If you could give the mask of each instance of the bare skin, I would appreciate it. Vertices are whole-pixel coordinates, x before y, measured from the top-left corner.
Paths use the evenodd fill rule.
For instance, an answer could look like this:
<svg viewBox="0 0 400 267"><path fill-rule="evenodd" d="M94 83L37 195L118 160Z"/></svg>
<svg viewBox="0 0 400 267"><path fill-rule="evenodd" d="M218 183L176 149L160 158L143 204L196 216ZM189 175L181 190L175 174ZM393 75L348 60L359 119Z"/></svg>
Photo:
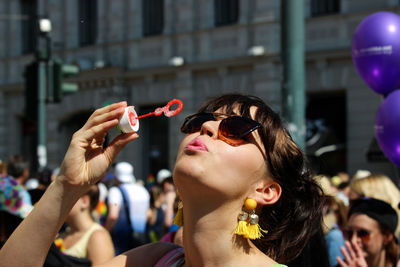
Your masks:
<svg viewBox="0 0 400 267"><path fill-rule="evenodd" d="M342 247L341 251L344 257L344 261L338 257L337 259L341 267L360 267L375 266L380 267L391 266L392 264L388 262L385 262L385 248L384 244L392 240L393 236L387 233L382 233L381 229L378 222L364 214L355 213L351 215L347 224L348 228L354 231L350 240L345 243L346 248ZM366 230L369 234L369 236L364 238L358 236L357 230Z"/></svg>
<svg viewBox="0 0 400 267"><path fill-rule="evenodd" d="M42 266L48 251L58 232L66 218L69 212L77 201L88 189L88 183L94 183L101 179L121 149L130 141L137 138L138 134L122 134L115 138L111 144L104 150L101 146L104 140L107 131L114 127L118 124L118 120L122 115L126 106L126 102L120 102L95 111L84 126L74 134L56 180L50 186L32 212L21 224L11 236L0 252L0 266ZM23 251L20 248L21 242L24 242L29 235L30 242L36 246L26 246Z"/></svg>

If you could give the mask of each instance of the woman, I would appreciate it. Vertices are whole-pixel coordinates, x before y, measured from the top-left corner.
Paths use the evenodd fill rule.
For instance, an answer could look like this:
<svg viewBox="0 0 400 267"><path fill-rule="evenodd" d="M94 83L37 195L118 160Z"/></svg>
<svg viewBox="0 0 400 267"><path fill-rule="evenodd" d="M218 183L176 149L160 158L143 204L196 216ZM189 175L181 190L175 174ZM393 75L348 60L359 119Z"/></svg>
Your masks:
<svg viewBox="0 0 400 267"><path fill-rule="evenodd" d="M97 185L92 185L89 189L74 205L66 219L66 222L68 226L67 231L60 236L55 242L62 248L62 253L79 258L87 258L91 260L92 264L99 264L107 261L114 257L114 247L109 232L100 225L94 221L92 215L97 205L99 197L99 189Z"/></svg>
<svg viewBox="0 0 400 267"><path fill-rule="evenodd" d="M321 189L307 172L302 152L292 140L279 117L259 98L240 95L226 95L209 101L199 109L199 113L186 118L181 129L185 135L179 148L173 175L175 183L183 201L184 243L185 252L180 246L169 243L154 243L134 249L116 257L103 266L165 266L164 262L170 259L189 266L226 266L230 265L263 266L279 266L276 262L287 263L299 254L309 238L321 224ZM28 266L39 266L52 239L64 220L69 210L90 184L98 181L121 150L129 142L139 137L136 133L122 134L116 137L106 149L102 147L107 131L116 126L126 107L126 102L121 102L96 110L83 127L74 134L57 178L22 226L18 228L0 253L1 265L15 266L24 264ZM23 252L27 257L14 257L23 253L18 250L19 244L29 232L36 247ZM45 224L47 228L38 230L37 226Z"/></svg>
<svg viewBox="0 0 400 267"><path fill-rule="evenodd" d="M372 198L362 198L354 201L349 212L349 218L347 228L345 232L347 252L343 246L341 249L344 256L344 260L336 257L341 267L364 267L368 266L381 267L388 267L397 266L399 259L399 247L394 235L398 220L397 212L387 202Z"/></svg>
<svg viewBox="0 0 400 267"><path fill-rule="evenodd" d="M160 240L164 233L164 220L165 214L162 208L162 204L164 203L164 194L160 185L155 185L151 188L150 195L150 207L147 211L147 221L146 230L148 238L151 242L155 242Z"/></svg>
<svg viewBox="0 0 400 267"><path fill-rule="evenodd" d="M400 211L399 207L400 199L400 191L398 188L388 176L380 174L373 174L359 179L353 180L350 184L350 190L349 197L350 201L354 201L356 199L364 197L369 197L381 200L389 203L396 212L399 217L400 215ZM397 237L400 235L400 224L398 224L395 233Z"/></svg>
<svg viewBox="0 0 400 267"><path fill-rule="evenodd" d="M339 213L340 209L341 201L336 198L334 191L332 188L331 179L324 175L319 175L315 177L321 186L325 195L326 200L324 204L324 208L323 225L322 223L324 237L329 255L329 260L330 266L337 266L338 264L336 257L341 255L340 249L344 244L344 239L339 222L342 220Z"/></svg>

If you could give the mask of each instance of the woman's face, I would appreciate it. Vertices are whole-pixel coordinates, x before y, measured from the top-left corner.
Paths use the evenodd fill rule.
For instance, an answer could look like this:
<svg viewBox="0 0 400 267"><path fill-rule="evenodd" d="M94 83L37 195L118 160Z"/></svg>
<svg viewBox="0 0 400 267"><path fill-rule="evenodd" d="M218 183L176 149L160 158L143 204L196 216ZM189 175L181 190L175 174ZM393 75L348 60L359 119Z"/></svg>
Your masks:
<svg viewBox="0 0 400 267"><path fill-rule="evenodd" d="M351 216L348 222L347 233L346 238L350 241L355 241L360 247L364 253L364 255L368 262L368 259L372 259L380 254L380 253L384 248L385 239L387 238L382 232L378 222L364 214L356 214L351 215Z"/></svg>
<svg viewBox="0 0 400 267"><path fill-rule="evenodd" d="M67 223L74 218L79 215L82 211L82 209L88 209L89 206L90 208L89 196L87 195L81 196L72 208L66 219L66 221Z"/></svg>
<svg viewBox="0 0 400 267"><path fill-rule="evenodd" d="M218 138L218 128L221 121L208 121L203 124L200 131L185 136L179 148L174 173L175 182L181 194L188 191L192 194L200 194L203 198L210 194L222 197L235 198L248 194L254 184L258 181L267 177L267 169L264 158L265 152L264 148L257 130L252 132L249 137L243 144L236 146L231 145ZM252 117L256 111L254 107L251 111ZM215 112L224 113L224 110L221 109Z"/></svg>

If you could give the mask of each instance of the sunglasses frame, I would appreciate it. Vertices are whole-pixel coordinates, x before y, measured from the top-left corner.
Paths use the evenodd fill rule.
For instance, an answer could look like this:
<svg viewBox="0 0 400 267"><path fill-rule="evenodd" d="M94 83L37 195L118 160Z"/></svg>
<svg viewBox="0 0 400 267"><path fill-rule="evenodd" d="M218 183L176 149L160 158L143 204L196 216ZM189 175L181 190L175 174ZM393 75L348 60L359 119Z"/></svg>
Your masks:
<svg viewBox="0 0 400 267"><path fill-rule="evenodd" d="M237 146L244 143L244 137L248 136L251 133L259 128L262 128L262 125L258 122L251 119L247 117L242 116L233 114L214 113L206 112L201 112L199 113L193 114L186 117L181 127L181 132L187 134L194 133L200 131L203 124L208 121L217 121L218 118L223 117L219 125L218 130L218 138L227 143L233 146ZM250 124L250 128L238 136L231 135L229 136L224 135L222 128L226 127L227 120L232 120L238 119L245 122ZM202 115L206 120L203 120L201 124L198 129L196 128L191 130L185 129L192 119L197 118L201 118ZM228 134L230 132L228 128L227 130Z"/></svg>

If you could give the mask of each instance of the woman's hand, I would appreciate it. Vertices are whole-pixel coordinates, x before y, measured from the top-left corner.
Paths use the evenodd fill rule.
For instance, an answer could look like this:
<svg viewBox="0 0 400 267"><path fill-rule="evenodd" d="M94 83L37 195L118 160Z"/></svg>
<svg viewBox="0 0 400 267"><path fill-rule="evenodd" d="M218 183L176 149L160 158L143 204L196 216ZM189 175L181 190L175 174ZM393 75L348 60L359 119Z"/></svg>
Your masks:
<svg viewBox="0 0 400 267"><path fill-rule="evenodd" d="M124 109L127 105L126 102L120 102L96 110L81 129L74 133L69 147L60 168L60 172L57 178L61 181L70 185L76 186L86 184L94 184L102 178L115 158L125 145L139 136L135 133L129 133L121 134L114 139L107 147L103 149L103 145L107 132L118 124L118 121L124 113Z"/></svg>
<svg viewBox="0 0 400 267"><path fill-rule="evenodd" d="M102 178L112 162L124 146L131 140L138 138L137 133L121 134L114 139L106 149L102 147L107 131L116 126L126 107L126 102L120 102L97 110L93 113L84 126L73 135L70 145L65 156L55 183L52 183L48 188L29 216L17 228L0 251L0 267L5 266L43 266L47 254L51 244L65 219L82 192L88 189L88 186L81 186L82 184L95 183ZM21 244L25 243L28 237L33 246L26 246L21 251ZM71 187L75 187L80 190L71 190Z"/></svg>
<svg viewBox="0 0 400 267"><path fill-rule="evenodd" d="M360 247L357 243L353 242L351 243L347 240L345 243L346 248L342 247L341 246L341 251L343 255L345 260L344 261L339 257L336 258L341 267L368 267L368 264L367 264L362 251Z"/></svg>

